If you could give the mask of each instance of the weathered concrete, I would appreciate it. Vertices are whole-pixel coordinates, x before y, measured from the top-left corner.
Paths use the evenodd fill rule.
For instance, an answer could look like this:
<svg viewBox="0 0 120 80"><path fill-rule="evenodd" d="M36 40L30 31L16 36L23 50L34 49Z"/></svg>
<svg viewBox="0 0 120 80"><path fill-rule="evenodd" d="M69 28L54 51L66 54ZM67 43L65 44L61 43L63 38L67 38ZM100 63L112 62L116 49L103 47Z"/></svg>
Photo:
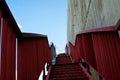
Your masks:
<svg viewBox="0 0 120 80"><path fill-rule="evenodd" d="M118 20L120 17L120 7L119 3L120 5L120 0L68 0L68 19L67 32L68 40L73 42L75 41L75 37L78 32L88 29L96 27L101 27L106 26L115 25Z"/></svg>

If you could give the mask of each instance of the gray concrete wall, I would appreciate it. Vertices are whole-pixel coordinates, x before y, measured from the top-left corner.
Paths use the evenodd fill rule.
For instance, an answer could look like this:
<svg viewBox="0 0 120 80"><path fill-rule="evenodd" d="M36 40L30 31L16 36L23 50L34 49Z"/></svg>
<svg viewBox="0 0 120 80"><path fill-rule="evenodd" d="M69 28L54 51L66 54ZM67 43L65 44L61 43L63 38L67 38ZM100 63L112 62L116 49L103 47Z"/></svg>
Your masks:
<svg viewBox="0 0 120 80"><path fill-rule="evenodd" d="M67 31L67 35L68 41L70 41L75 42L75 38L77 33L84 30L97 27L101 27L106 26L115 25L118 20L120 17L120 0L68 0L68 16Z"/></svg>

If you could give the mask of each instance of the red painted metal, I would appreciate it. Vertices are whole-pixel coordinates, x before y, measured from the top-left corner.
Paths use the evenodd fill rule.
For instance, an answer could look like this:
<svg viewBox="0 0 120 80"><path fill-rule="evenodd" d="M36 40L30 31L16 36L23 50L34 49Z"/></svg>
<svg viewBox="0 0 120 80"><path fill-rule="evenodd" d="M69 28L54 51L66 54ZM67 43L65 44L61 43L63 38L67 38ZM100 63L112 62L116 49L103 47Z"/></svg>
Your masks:
<svg viewBox="0 0 120 80"><path fill-rule="evenodd" d="M90 34L83 34L82 37L82 41L83 47L82 45L83 49L84 59L85 59L87 63L91 65L93 68L97 69L95 56L93 46L92 39Z"/></svg>
<svg viewBox="0 0 120 80"><path fill-rule="evenodd" d="M70 54L73 60L74 62L75 60L75 55L74 50L74 46L71 42L69 43L70 47Z"/></svg>
<svg viewBox="0 0 120 80"><path fill-rule="evenodd" d="M3 80L5 80L3 79L7 80L6 77L7 79L7 74L6 76L7 72L7 67L6 69L7 58L6 60L7 52L6 48L7 44L7 32L6 34L7 30L7 20L5 19L3 19L2 24L1 28L2 26L2 39L1 52L1 74L2 72L1 76Z"/></svg>
<svg viewBox="0 0 120 80"><path fill-rule="evenodd" d="M118 36L118 33L116 32L104 32L102 33L96 33L96 34L94 33L92 34L93 44L95 52L97 65L98 67L98 71L102 76L103 77L108 80L114 80L112 79L117 80L119 80L120 78L120 73L118 69L119 69L120 66L119 63L120 56L119 58L120 52L119 53L120 44L120 40ZM102 65L101 63L102 61Z"/></svg>
<svg viewBox="0 0 120 80"><path fill-rule="evenodd" d="M77 55L78 54L76 48L77 50L77 46L74 46L74 62L78 62Z"/></svg>
<svg viewBox="0 0 120 80"><path fill-rule="evenodd" d="M120 19L115 26L104 27L102 28L97 28L89 30L86 30L78 34L77 33L76 41L75 45L70 44L70 48L71 54L73 57L75 61L75 58L79 59L83 58L83 59L97 71L100 76L106 80L120 80L120 72L119 70L120 66L119 61L120 63L120 41L118 33L118 30L120 30ZM76 56L76 51L77 53L78 51L77 56L79 56L79 58L77 57L74 56ZM77 49L76 47L77 45ZM75 46L75 50L74 48Z"/></svg>
<svg viewBox="0 0 120 80"><path fill-rule="evenodd" d="M74 46L76 45L70 42L69 45L70 43L70 51L71 57L72 57L74 62L78 62L78 58L77 54L78 56L77 46Z"/></svg>
<svg viewBox="0 0 120 80"><path fill-rule="evenodd" d="M75 44L77 44L79 48L77 49L78 51L79 56L78 54L79 58L79 59L83 59L81 58L85 59L85 56L83 46L83 42L82 35L77 35L77 39L76 37L77 41L77 43Z"/></svg>
<svg viewBox="0 0 120 80"><path fill-rule="evenodd" d="M9 26L8 27L7 33L10 33L8 34L7 35L7 59L6 57L7 61L6 66L7 64L6 68L7 66L7 80L15 80L15 71L16 73L15 68L16 65L15 64L16 59L15 61L16 57L15 59L16 55L16 33L15 33L10 29L13 27Z"/></svg>
<svg viewBox="0 0 120 80"><path fill-rule="evenodd" d="M24 33L22 34L15 20L6 3L5 0L1 0L0 3L0 40L1 38L0 43L1 43L0 46L0 80L15 80L15 66L17 65L18 67L18 80L38 80L38 76L39 76L42 69L43 69L46 62L50 64L52 64L52 58L51 53L48 42L47 37L43 35L38 34ZM18 66L16 63L15 65L16 53L16 37L18 37Z"/></svg>
<svg viewBox="0 0 120 80"><path fill-rule="evenodd" d="M0 8L2 11L3 15L2 16L6 18L7 18L8 21L14 31L18 36L21 32L12 14L5 0L0 0Z"/></svg>
<svg viewBox="0 0 120 80"><path fill-rule="evenodd" d="M80 56L80 52L79 45L79 41L77 37L76 40L75 44L76 48L75 46L76 54L76 62L80 62L81 57Z"/></svg>
<svg viewBox="0 0 120 80"><path fill-rule="evenodd" d="M48 43L47 38L46 36L35 34L31 34L25 33L24 32L23 37L18 38L18 80L38 80L38 78L41 72L44 68L45 63L47 62L51 64L52 60L51 61L51 56Z"/></svg>
<svg viewBox="0 0 120 80"><path fill-rule="evenodd" d="M20 34L21 33L19 28L18 28L17 24L14 19L5 1L6 0L1 0L0 3L0 80L15 80L15 63L16 47L16 36Z"/></svg>
<svg viewBox="0 0 120 80"><path fill-rule="evenodd" d="M16 48L16 34L13 30L11 26L11 25L8 24L8 20L6 18L2 18L1 24L3 25L1 25L2 29L2 36L1 37L2 41L1 44L2 42L1 47L1 80L15 80L15 62Z"/></svg>
<svg viewBox="0 0 120 80"><path fill-rule="evenodd" d="M49 47L48 58L47 56L48 62L51 66L52 64L52 58L51 47Z"/></svg>
<svg viewBox="0 0 120 80"><path fill-rule="evenodd" d="M38 70L37 66L38 62L37 64L37 56L35 48L36 50L36 46L34 45L34 41L33 40L23 39L19 39L18 42L18 80L37 80L38 76L39 76L37 70L38 72L37 68Z"/></svg>
<svg viewBox="0 0 120 80"><path fill-rule="evenodd" d="M65 49L66 51L67 56L68 54L68 45L66 45Z"/></svg>

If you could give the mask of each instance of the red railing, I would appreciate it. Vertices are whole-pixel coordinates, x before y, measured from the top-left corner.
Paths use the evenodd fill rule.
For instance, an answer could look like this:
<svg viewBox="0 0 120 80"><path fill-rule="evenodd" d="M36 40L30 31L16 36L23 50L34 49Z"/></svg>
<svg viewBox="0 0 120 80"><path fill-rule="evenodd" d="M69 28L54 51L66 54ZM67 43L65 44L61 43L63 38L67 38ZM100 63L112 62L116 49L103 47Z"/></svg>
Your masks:
<svg viewBox="0 0 120 80"><path fill-rule="evenodd" d="M45 63L50 63L51 65L51 60L52 62L49 48L48 40L47 42L47 36L42 35L38 34L24 33L23 33L21 37L18 38L18 80L37 80L41 72L44 68Z"/></svg>
<svg viewBox="0 0 120 80"><path fill-rule="evenodd" d="M52 59L51 52L50 50L48 41L47 36L42 35L38 34L26 33L22 33L18 27L18 26L5 1L6 0L0 0L0 80L15 80L16 76L16 72L18 72L17 78L19 79L17 80L38 80L38 78L41 72L44 68L45 63L49 63L50 64L52 63ZM16 68L16 64L17 66L17 71ZM17 53L17 57L16 59L16 55ZM16 40L17 38L17 42ZM17 61L19 62L16 62Z"/></svg>
<svg viewBox="0 0 120 80"><path fill-rule="evenodd" d="M15 69L16 55L16 38L18 34L21 34L21 32L18 27L8 7L5 2L5 0L0 0L0 80L15 80L15 71L16 73Z"/></svg>
<svg viewBox="0 0 120 80"><path fill-rule="evenodd" d="M68 45L66 45L65 50L67 55L69 55L68 52Z"/></svg>
<svg viewBox="0 0 120 80"><path fill-rule="evenodd" d="M100 28L93 29L89 30L86 30L78 34L77 33L75 45L71 44L71 41L70 43L70 47L71 55L75 61L80 61L78 60L84 59L88 65L89 65L95 69L101 77L105 79L106 80L120 80L120 70L119 72L120 64L120 40L118 32L120 28L119 25L120 27L120 19L117 24L115 26L111 26Z"/></svg>

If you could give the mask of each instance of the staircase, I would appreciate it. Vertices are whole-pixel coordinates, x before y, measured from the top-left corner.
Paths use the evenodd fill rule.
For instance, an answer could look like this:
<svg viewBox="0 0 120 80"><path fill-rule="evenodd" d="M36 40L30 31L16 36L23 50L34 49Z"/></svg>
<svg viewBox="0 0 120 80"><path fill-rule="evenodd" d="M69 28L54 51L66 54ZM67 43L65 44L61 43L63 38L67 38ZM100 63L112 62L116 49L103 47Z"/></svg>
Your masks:
<svg viewBox="0 0 120 80"><path fill-rule="evenodd" d="M69 56L62 54L58 56L56 60L56 64L54 65L52 65L51 70L49 75L49 79L47 80L93 80L89 74L85 72L87 71L82 67L82 65L78 63L72 63L72 62Z"/></svg>
<svg viewBox="0 0 120 80"><path fill-rule="evenodd" d="M56 59L56 65L61 64L67 64L72 63L71 59L68 55L62 54L58 55L58 57Z"/></svg>

